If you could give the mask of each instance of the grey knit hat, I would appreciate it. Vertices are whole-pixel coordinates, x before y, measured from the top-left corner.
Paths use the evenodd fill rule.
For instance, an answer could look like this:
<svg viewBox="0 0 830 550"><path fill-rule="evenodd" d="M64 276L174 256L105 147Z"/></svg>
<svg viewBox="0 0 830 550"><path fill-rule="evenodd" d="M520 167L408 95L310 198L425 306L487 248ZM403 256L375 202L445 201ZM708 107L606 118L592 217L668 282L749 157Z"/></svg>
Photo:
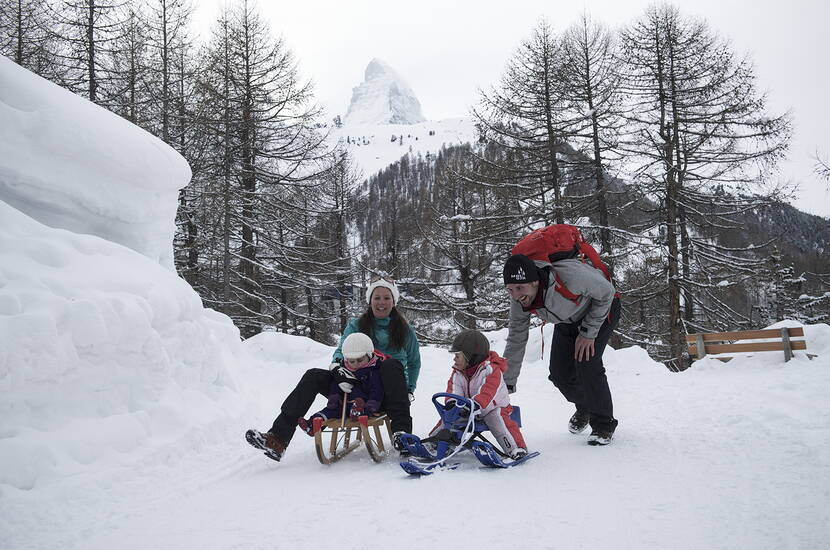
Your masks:
<svg viewBox="0 0 830 550"><path fill-rule="evenodd" d="M456 336L450 349L451 353L461 352L467 360L469 366L474 366L485 360L488 356L490 351L490 345L488 339L479 331L469 329L461 332Z"/></svg>

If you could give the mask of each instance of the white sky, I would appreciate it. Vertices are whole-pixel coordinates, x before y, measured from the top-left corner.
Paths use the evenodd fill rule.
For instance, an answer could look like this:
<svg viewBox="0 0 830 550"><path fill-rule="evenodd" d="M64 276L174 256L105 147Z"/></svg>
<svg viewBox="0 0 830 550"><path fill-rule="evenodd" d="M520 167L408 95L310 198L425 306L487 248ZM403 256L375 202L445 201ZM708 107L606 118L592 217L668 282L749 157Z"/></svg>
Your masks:
<svg viewBox="0 0 830 550"><path fill-rule="evenodd" d="M585 0L581 2L546 0L516 0L509 2L490 0L420 0L409 3L375 0L311 0L292 2L259 0L259 9L269 20L275 33L281 33L298 58L302 73L314 81L318 100L331 115L345 115L353 87L362 81L364 68L376 56L390 64L412 86L428 120L467 115L477 99L477 90L497 82L509 57L543 15L559 31L575 21L584 8L596 19L612 27L628 23L641 15L649 0ZM813 171L815 151L830 159L830 108L824 98L830 96L830 74L826 57L830 52L830 31L825 27L830 19L830 3L825 0L678 0L673 2L684 14L705 17L716 32L731 39L737 53L749 53L755 63L760 89L769 92L769 111L776 114L791 108L795 125L789 160L781 165L781 178L801 186L795 205L809 212L830 217L830 184L818 180ZM224 0L197 0L196 24L199 32L206 33Z"/></svg>

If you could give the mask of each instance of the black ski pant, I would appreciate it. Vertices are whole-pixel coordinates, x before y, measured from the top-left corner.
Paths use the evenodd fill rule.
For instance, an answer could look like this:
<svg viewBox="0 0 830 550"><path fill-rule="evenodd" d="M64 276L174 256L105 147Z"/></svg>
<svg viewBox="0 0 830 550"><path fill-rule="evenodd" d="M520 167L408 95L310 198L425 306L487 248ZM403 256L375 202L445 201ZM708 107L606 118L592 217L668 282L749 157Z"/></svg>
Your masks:
<svg viewBox="0 0 830 550"><path fill-rule="evenodd" d="M328 398L333 378L333 372L326 369L309 369L304 374L295 388L283 402L280 413L269 430L287 445L293 436L299 418L306 416L317 395L321 395ZM393 432L401 431L411 433L412 425L408 392L403 366L395 359L389 358L380 362L379 368L384 388L384 398L381 409L389 415Z"/></svg>
<svg viewBox="0 0 830 550"><path fill-rule="evenodd" d="M567 400L575 405L577 410L591 415L590 425L593 429L614 431L618 422L613 416L613 407L611 394L602 360L603 353L609 339L619 320L621 306L619 298L615 298L610 309L608 318L604 321L594 342L595 354L586 361L575 361L575 342L580 333L580 323L560 323L555 325L550 358L549 378Z"/></svg>

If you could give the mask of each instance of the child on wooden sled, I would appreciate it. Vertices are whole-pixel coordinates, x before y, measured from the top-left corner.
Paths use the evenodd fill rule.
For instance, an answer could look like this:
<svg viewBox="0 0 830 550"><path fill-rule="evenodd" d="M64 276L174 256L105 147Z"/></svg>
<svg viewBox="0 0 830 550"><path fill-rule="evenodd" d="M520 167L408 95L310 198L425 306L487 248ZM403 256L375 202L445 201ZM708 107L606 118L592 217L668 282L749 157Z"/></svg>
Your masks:
<svg viewBox="0 0 830 550"><path fill-rule="evenodd" d="M356 420L360 415L371 415L379 412L384 395L384 391L378 363L386 356L374 350L374 345L370 337L360 332L353 332L345 338L342 345L343 364L354 377L348 385L338 384L337 380L332 381L326 407L313 415L308 419L298 418L298 426L309 435L313 437L313 418L320 417L324 420L341 417L343 413L343 398L347 397L345 414ZM343 391L350 386L349 391Z"/></svg>
<svg viewBox="0 0 830 550"><path fill-rule="evenodd" d="M503 375L507 368L506 360L490 349L489 342L483 334L474 330L465 330L458 334L454 340L450 352L454 354L454 361L446 392L472 399L472 408L478 411L479 418L485 422L505 454L515 460L527 455L527 448L518 424L510 418L512 408ZM440 424L430 435L434 435L440 428ZM449 407L454 405L449 402L445 406ZM469 408L469 402L463 405Z"/></svg>

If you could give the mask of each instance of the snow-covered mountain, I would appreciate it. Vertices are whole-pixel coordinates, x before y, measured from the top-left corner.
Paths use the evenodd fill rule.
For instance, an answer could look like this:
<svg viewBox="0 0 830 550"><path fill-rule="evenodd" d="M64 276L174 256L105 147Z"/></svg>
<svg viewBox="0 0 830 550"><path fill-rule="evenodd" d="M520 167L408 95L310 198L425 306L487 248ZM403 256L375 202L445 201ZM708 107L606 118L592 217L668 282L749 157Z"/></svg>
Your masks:
<svg viewBox="0 0 830 550"><path fill-rule="evenodd" d="M409 85L386 63L376 57L368 65L365 70L363 83L353 89L351 101L345 119L345 123L355 125L390 124L415 124L425 120L421 110L421 105Z"/></svg>
<svg viewBox="0 0 830 550"><path fill-rule="evenodd" d="M436 121L426 120L421 113L420 103L414 93L400 76L384 62L375 58L367 66L363 83L353 89L353 95L343 124L329 128L331 142L340 142L346 148L359 172L367 178L407 155L420 156L436 155L444 145L456 145L477 141L477 132L474 122L470 117L458 117Z"/></svg>

